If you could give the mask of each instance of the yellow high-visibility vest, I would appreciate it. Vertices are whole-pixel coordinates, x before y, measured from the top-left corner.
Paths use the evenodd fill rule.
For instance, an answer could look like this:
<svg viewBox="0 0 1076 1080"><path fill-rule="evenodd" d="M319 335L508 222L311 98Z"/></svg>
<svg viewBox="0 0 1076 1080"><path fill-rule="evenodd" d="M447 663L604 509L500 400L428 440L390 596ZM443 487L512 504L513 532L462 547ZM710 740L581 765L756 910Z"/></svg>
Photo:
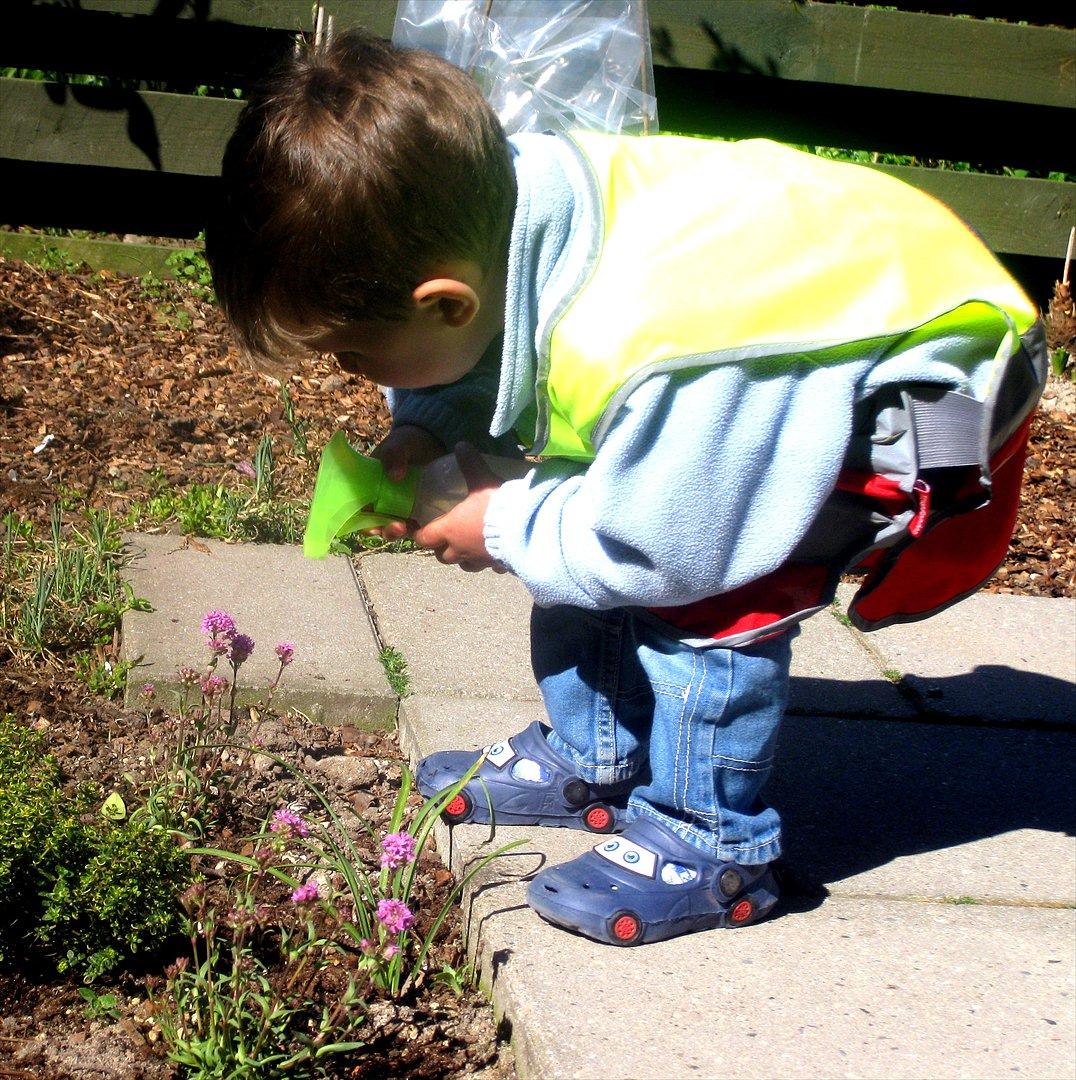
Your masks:
<svg viewBox="0 0 1076 1080"><path fill-rule="evenodd" d="M672 136L636 138L577 132L570 138L585 166L600 213L588 264L539 356L537 416L533 430L520 433L536 453L589 461L631 390L652 374L762 357L805 359L821 364L930 340L981 338L984 355L1007 361L1037 317L1036 308L970 228L941 202L898 180L866 167L823 159L761 139L731 143Z"/></svg>

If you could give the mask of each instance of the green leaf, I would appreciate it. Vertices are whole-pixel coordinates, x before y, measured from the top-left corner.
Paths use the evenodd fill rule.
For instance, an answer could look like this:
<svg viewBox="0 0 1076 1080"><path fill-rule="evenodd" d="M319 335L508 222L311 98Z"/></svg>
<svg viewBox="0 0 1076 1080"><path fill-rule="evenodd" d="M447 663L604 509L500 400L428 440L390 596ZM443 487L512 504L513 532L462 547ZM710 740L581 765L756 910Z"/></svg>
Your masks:
<svg viewBox="0 0 1076 1080"><path fill-rule="evenodd" d="M107 798L101 808L102 815L108 819L116 822L123 821L127 815L127 809L124 801L118 792L113 792Z"/></svg>

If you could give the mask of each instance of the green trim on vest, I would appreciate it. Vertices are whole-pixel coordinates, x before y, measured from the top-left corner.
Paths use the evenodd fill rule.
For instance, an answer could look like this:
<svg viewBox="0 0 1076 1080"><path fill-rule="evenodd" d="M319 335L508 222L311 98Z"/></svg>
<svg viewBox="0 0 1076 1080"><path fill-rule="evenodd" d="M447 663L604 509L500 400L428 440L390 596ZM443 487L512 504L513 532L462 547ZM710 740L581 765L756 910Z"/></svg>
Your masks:
<svg viewBox="0 0 1076 1080"><path fill-rule="evenodd" d="M630 391L654 374L764 357L831 363L933 341L943 348L949 338L965 347L971 334L984 352L1006 360L1037 316L1034 306L967 225L943 204L902 182L868 168L822 159L763 140L727 143L673 136L625 137L576 132L569 141L586 167L599 222L585 279L565 303L539 359L537 416L534 426L534 452L589 462Z"/></svg>

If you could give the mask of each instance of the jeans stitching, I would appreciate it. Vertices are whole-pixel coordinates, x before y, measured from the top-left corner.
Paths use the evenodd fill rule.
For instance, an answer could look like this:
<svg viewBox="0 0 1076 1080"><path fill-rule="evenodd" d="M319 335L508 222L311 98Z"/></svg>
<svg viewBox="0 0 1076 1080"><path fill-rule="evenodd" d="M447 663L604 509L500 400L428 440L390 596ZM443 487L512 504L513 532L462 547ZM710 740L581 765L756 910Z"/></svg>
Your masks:
<svg viewBox="0 0 1076 1080"><path fill-rule="evenodd" d="M695 687L694 699L687 727L688 731L685 764L685 775L683 801L683 807L686 812L689 808L688 803L690 790L691 772L692 734L696 726L693 722L698 712L706 679L707 668L704 664L696 685L696 674L699 664L699 655L694 653L691 686Z"/></svg>
<svg viewBox="0 0 1076 1080"><path fill-rule="evenodd" d="M603 613L602 621L604 630L601 641L601 664L597 724L598 738L596 748L600 767L608 767L615 762L615 724L613 704L616 693L620 661L622 625L614 613Z"/></svg>
<svg viewBox="0 0 1076 1080"><path fill-rule="evenodd" d="M719 756L715 756L712 760L716 766L726 771L732 772L749 773L756 773L765 772L772 768L773 762L772 758L760 763L744 762L737 765L727 764L723 762L734 761L737 759L730 759Z"/></svg>
<svg viewBox="0 0 1076 1080"><path fill-rule="evenodd" d="M672 790L673 801L675 805L681 768L681 760L684 760L686 768L686 757L682 757L682 748L684 736L685 717L690 691L691 681L684 690L677 730L676 749L674 759L674 772ZM692 681L694 677L694 667L697 659L692 656Z"/></svg>

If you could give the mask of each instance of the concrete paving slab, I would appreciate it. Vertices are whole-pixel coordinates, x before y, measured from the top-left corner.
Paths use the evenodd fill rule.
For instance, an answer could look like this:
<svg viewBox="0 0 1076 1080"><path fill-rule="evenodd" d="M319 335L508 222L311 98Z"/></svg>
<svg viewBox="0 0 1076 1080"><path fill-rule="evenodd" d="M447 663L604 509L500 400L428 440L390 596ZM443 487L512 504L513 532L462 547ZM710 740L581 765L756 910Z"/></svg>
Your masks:
<svg viewBox="0 0 1076 1080"><path fill-rule="evenodd" d="M916 708L883 673L882 666L863 640L863 636L844 623L831 611L823 611L803 623L798 637L793 646L789 700L791 712L814 714L911 717L917 713Z"/></svg>
<svg viewBox="0 0 1076 1080"><path fill-rule="evenodd" d="M1076 737L1070 732L969 725L788 716L783 727L776 766L765 796L782 812L787 862L796 885L809 892L821 885L834 894L948 898L969 897L993 901L1076 904Z"/></svg>
<svg viewBox="0 0 1076 1080"><path fill-rule="evenodd" d="M128 681L128 698L136 696L144 682L153 682L161 693L180 689L174 672L183 665L200 667L207 657L199 624L207 610L226 610L257 643L253 656L239 669L240 700L260 700L279 669L273 649L282 640L295 643L295 659L281 680L274 702L332 722L388 727L394 722L397 703L378 659L379 650L348 559L306 560L299 547L245 544L231 545L209 539L184 548L182 538L171 535L129 534L125 540L136 555L126 573L136 595L150 601L154 611L125 613L122 630L124 659L138 661Z"/></svg>
<svg viewBox="0 0 1076 1080"><path fill-rule="evenodd" d="M513 700L536 700L540 697L531 672L529 644L530 594L516 577L491 573L471 574L440 564L431 555L376 555L359 559L360 572L383 642L399 650L406 659L413 693Z"/></svg>
<svg viewBox="0 0 1076 1080"><path fill-rule="evenodd" d="M733 932L717 931L633 949L614 949L545 925L524 903L525 881L508 877L506 871L531 872L523 855L490 864L464 904L473 940L478 938L484 979L492 990L495 1005L510 1021L517 1064L522 1076L547 1078L818 1077L1071 1077L1074 1071L1072 912L1008 907L977 907L842 899ZM469 854L460 846L460 865Z"/></svg>
<svg viewBox="0 0 1076 1080"><path fill-rule="evenodd" d="M1076 600L980 593L923 622L894 626L865 635L886 666L898 670L930 710L948 715L980 717L989 720L1036 720L1076 726Z"/></svg>
<svg viewBox="0 0 1076 1080"><path fill-rule="evenodd" d="M765 795L782 813L791 892L800 894L950 899L1039 904L1076 904L1076 777L1070 733L812 717L788 717L783 730L774 774ZM415 759L438 749L481 747L512 734L545 715L540 704L418 697L403 700L400 712L400 743ZM539 830L558 838L552 842L587 845L590 835L559 830ZM502 830L508 839L520 834L520 830Z"/></svg>

